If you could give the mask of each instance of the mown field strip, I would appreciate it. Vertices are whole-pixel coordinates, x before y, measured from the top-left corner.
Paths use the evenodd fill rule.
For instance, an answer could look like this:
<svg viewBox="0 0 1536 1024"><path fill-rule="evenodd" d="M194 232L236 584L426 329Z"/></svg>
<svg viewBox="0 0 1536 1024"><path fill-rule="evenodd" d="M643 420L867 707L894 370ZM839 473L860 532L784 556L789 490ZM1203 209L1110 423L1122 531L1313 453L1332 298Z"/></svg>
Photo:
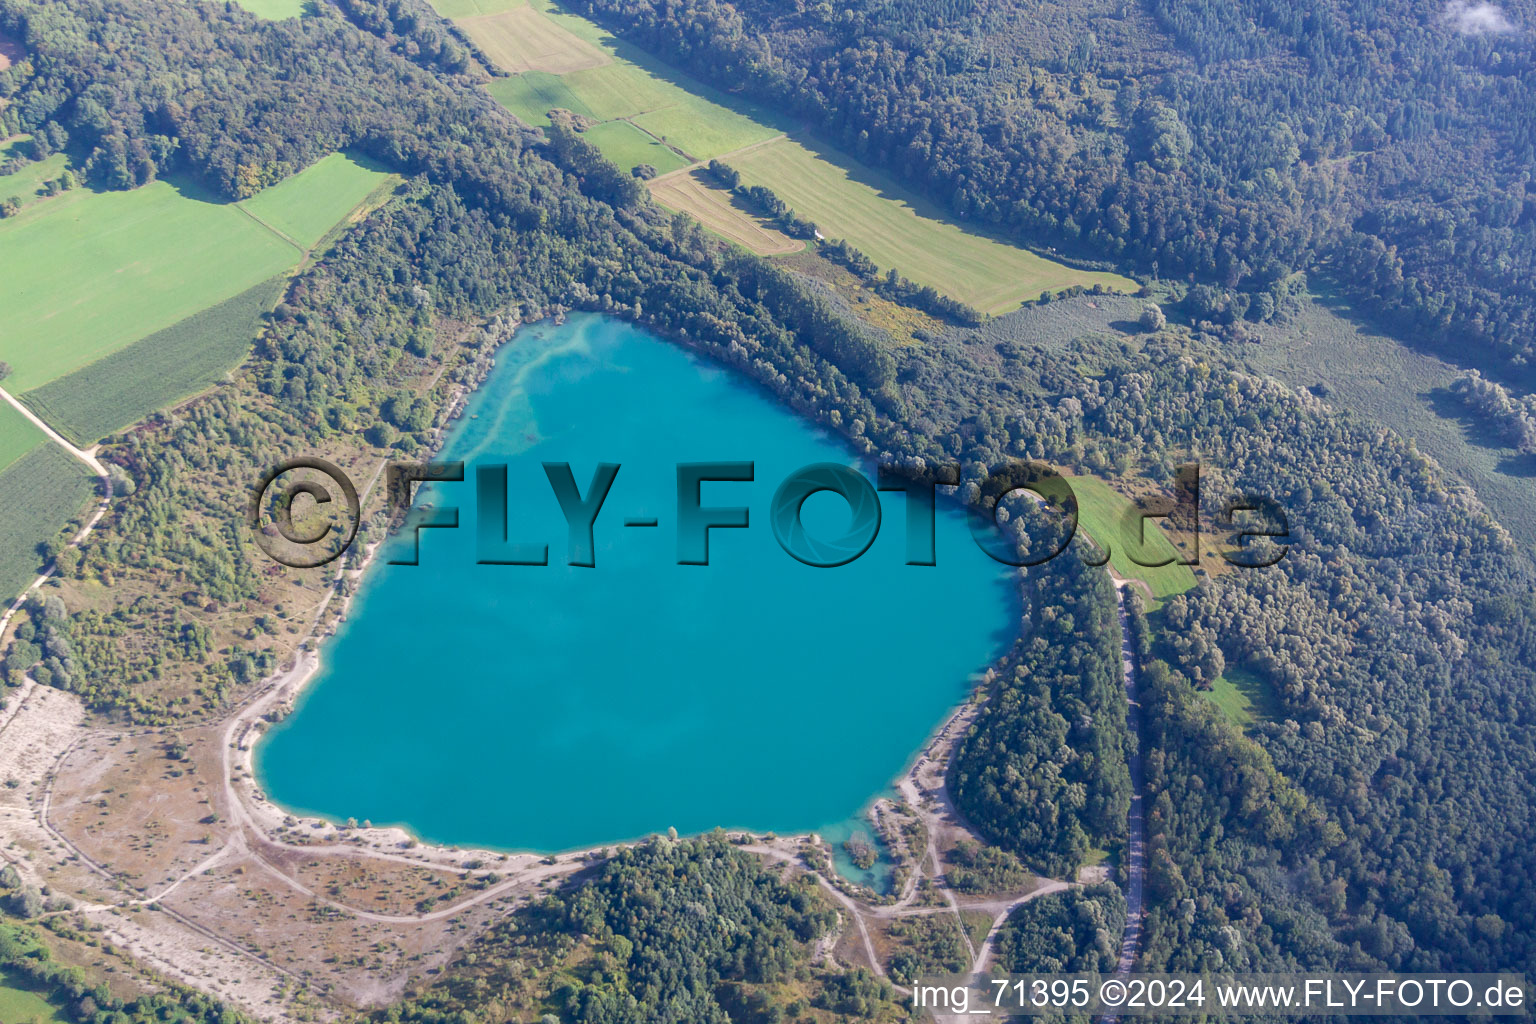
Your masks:
<svg viewBox="0 0 1536 1024"><path fill-rule="evenodd" d="M944 218L934 206L908 193L880 173L836 153L835 162L791 137L722 158L741 173L744 183L767 186L799 214L815 222L826 237L848 240L885 270L893 268L918 284L927 284L982 311L997 314L1017 308L1024 299L1077 284L1101 284L1119 290L1135 290L1135 282L1115 274L1079 270L1052 261L1024 249L964 230Z"/></svg>

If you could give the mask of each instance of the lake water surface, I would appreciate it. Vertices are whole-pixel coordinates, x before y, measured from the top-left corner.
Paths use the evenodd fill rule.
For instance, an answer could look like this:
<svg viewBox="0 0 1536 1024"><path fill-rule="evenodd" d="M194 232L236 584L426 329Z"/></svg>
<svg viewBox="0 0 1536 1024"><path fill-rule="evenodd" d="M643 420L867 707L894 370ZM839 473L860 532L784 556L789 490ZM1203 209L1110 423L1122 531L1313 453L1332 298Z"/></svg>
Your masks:
<svg viewBox="0 0 1536 1024"><path fill-rule="evenodd" d="M959 512L939 513L936 567L906 566L904 497L884 493L880 536L860 560L839 568L812 568L792 559L775 541L767 512L774 489L794 470L816 461L858 465L847 448L718 369L633 326L592 315L520 330L451 432L441 458L466 462L465 481L425 487L417 501L459 509L459 528L422 530L417 567L374 563L341 631L322 646L322 674L258 749L258 779L272 800L301 812L405 826L425 839L450 844L555 851L635 838L673 826L686 835L716 826L799 832L845 822L884 789L1009 638L1017 612L1004 569L977 549ZM749 506L751 527L711 531L709 566L677 566L676 462L712 460L754 461L755 481L703 484L705 506ZM548 567L476 564L476 465L508 464L510 539L549 543ZM595 568L568 566L566 524L540 463L568 461L583 495L598 461L622 465L595 526ZM840 497L821 493L806 501L804 521L812 536L840 534L850 516ZM655 528L625 527L630 517L656 517Z"/></svg>

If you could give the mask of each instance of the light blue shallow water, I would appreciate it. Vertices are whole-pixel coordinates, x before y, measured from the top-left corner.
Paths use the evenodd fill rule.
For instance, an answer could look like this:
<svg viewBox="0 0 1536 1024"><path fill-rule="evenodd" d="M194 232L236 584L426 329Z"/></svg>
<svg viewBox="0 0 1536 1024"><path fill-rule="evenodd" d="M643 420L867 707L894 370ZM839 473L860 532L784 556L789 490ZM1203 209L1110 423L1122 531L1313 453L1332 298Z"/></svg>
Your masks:
<svg viewBox="0 0 1536 1024"><path fill-rule="evenodd" d="M323 670L292 715L259 746L257 775L272 800L301 812L405 826L425 839L453 844L553 851L620 841L675 827L686 835L719 826L791 832L847 821L889 782L1007 641L1017 611L1002 568L977 549L959 512L939 513L936 567L905 566L905 498L884 493L881 534L862 559L825 570L798 563L777 545L767 517L772 492L793 470L818 461L857 465L847 449L730 376L635 327L594 316L575 316L562 326L542 325L520 331L456 425L440 458L466 461L466 482L431 485L417 500L459 510L460 528L423 530L418 567L374 564L344 626L322 649ZM755 461L754 483L704 483L703 504L749 506L751 527L711 531L709 567L677 565L675 463L712 460ZM476 565L475 466L508 464L511 539L549 543L548 567ZM622 465L595 526L596 567L567 566L567 526L540 463L567 460L584 495L598 461ZM840 497L821 493L806 501L804 522L813 535L841 533L850 515ZM657 517L657 528L624 527L627 517Z"/></svg>

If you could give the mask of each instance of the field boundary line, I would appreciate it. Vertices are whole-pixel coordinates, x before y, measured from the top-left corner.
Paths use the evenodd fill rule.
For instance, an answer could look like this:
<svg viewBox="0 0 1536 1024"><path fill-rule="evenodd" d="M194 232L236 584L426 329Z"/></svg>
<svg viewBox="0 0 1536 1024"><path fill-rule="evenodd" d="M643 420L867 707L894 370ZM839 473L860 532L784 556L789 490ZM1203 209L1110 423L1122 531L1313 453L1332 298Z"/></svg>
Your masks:
<svg viewBox="0 0 1536 1024"><path fill-rule="evenodd" d="M95 452L99 449L99 445L83 450L74 446L39 417L30 409L4 388L0 386L0 396L14 408L45 433L47 437L59 445L74 457L86 465L99 477L107 477L107 471L104 465L95 458Z"/></svg>
<svg viewBox="0 0 1536 1024"><path fill-rule="evenodd" d="M310 251L296 240L267 222L244 206L243 201L231 204L255 223L268 231L280 240L295 248L300 254L300 262L307 258Z"/></svg>
<svg viewBox="0 0 1536 1024"><path fill-rule="evenodd" d="M673 177L687 173L707 166L710 159L718 160L724 162L731 158L791 137L789 132L781 132L771 138L760 140L739 148L712 158L708 158L704 160L697 160L685 167L659 175L650 181L655 182L661 182ZM636 125L642 132L647 131L642 126ZM646 132L649 136L651 133ZM685 152L680 150L676 151Z"/></svg>

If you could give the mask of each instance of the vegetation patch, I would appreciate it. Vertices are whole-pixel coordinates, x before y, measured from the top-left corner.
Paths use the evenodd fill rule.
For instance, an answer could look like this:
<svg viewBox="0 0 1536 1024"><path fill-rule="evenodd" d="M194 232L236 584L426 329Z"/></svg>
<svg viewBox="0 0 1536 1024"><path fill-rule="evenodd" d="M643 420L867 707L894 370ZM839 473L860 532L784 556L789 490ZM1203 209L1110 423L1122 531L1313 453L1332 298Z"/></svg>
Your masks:
<svg viewBox="0 0 1536 1024"><path fill-rule="evenodd" d="M86 468L54 443L36 446L0 473L0 508L5 509L5 528L0 531L0 599L7 602L21 592L41 570L46 560L42 549L55 540L62 525L85 506L92 496L95 481Z"/></svg>
<svg viewBox="0 0 1536 1024"><path fill-rule="evenodd" d="M608 54L563 28L532 7L524 5L497 13L463 18L455 22L498 66L511 73L542 71L560 74L600 66L612 60Z"/></svg>
<svg viewBox="0 0 1536 1024"><path fill-rule="evenodd" d="M826 237L844 238L885 269L894 268L915 282L928 285L984 312L1001 313L1018 308L1025 299L1078 284L1132 290L1136 284L1117 274L1076 270L1020 248L965 231L943 219L934 206L909 194L876 171L859 166L841 153L830 159L787 137L730 157L745 183L768 186L799 214L815 222Z"/></svg>
<svg viewBox="0 0 1536 1024"><path fill-rule="evenodd" d="M246 357L259 326L259 317L275 305L288 279L280 274L236 296L136 342L132 345L23 396L38 416L77 445L88 445L119 431L160 409L220 381Z"/></svg>

